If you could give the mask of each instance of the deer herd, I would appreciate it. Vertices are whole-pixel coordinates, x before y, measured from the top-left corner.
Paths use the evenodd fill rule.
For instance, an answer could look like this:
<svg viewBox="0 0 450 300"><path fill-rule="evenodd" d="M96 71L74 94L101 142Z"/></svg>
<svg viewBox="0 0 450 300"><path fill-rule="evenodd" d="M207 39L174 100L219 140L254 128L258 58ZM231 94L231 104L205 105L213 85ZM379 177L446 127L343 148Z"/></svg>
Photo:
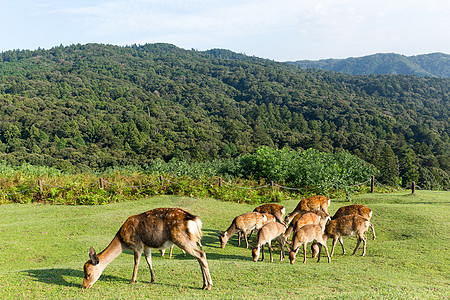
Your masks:
<svg viewBox="0 0 450 300"><path fill-rule="evenodd" d="M374 228L371 222L372 210L363 205L356 204L340 207L332 217L328 211L330 200L324 196L318 195L302 199L294 210L285 217L285 209L282 205L274 203L265 204L255 208L253 212L244 213L235 217L228 229L224 232L219 231L219 241L222 249L234 234L238 232L238 247L243 236L246 244L246 249L250 247L253 261L264 260L264 244L268 247L271 262L273 262L272 247L272 241L276 240L280 245L280 262L285 258L285 247L288 251L290 263L294 264L296 256L301 246L303 250L303 264L306 260L307 244L311 242L312 256L320 261L322 248L324 247L329 264L334 253L337 241L339 241L344 255L343 237L355 234L357 239L356 247L353 251L354 256L363 241L363 249L362 256L366 255L366 231L371 227L373 239L376 238ZM132 250L134 254L134 266L133 273L130 283L135 282L140 259L143 252L150 270L151 282L156 281L152 266L151 248L159 249L163 256L165 249L170 249L170 256L174 245L195 257L199 263L203 278L203 289L209 290L213 286L206 257L201 244L202 231L202 223L199 218L180 208L158 208L136 215L130 216L121 227L109 245L98 255L92 246L89 251L89 259L84 266L83 288L90 288L98 279L107 265L126 249ZM250 246L248 235L257 230L256 239L256 246ZM332 239L331 254L327 246L328 238Z"/></svg>

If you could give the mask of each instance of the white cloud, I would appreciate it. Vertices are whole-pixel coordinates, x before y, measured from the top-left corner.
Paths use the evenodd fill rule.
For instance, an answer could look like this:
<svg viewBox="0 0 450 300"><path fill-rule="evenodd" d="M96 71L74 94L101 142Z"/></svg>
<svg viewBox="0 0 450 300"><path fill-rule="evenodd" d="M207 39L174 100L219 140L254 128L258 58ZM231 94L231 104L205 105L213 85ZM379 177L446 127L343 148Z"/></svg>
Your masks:
<svg viewBox="0 0 450 300"><path fill-rule="evenodd" d="M9 13L14 2L20 4L16 10L21 13L22 29L11 25L16 23L12 16L10 21L0 20L2 28L14 28L15 38L21 37L24 44L38 36L48 39L47 43L58 45L60 40L76 43L95 42L118 44L127 44L153 42L169 42L182 47L204 49L220 47L249 54L277 59L343 57L370 54L374 52L395 52L404 54L408 51L450 51L449 20L450 0L377 0L258 0L80 0L76 1L46 0L16 0L7 5Z"/></svg>

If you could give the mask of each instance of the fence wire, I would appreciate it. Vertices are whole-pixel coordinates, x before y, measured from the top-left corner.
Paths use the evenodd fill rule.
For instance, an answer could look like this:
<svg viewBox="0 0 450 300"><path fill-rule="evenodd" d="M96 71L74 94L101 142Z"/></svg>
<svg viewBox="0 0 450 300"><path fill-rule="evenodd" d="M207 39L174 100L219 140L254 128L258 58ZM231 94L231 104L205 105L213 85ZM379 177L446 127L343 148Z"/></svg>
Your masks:
<svg viewBox="0 0 450 300"><path fill-rule="evenodd" d="M298 187L290 187L281 185L273 182L269 184L256 187L247 187L234 184L221 179L219 179L219 182L222 182L231 187L242 189L250 190L254 190L266 188L271 187L275 187L288 190L299 191L306 189L305 187L300 188ZM21 191L8 193L0 193L0 195L4 195L8 196L18 194L22 194L40 185L54 188L58 188L67 190L74 189L71 187L64 187L56 185L51 184L47 184L41 181L36 184L32 186ZM160 178L148 183L140 185L130 185L132 186L125 185L121 187L132 188L137 189L153 185L157 183L162 184L164 183L164 181L175 185L180 183L161 177ZM113 186L120 187L122 186L116 183L110 182L100 177L100 179L88 185L87 184L87 189L96 185L100 186L101 182L108 185ZM372 179L365 180L366 181L352 185L347 186L341 188L346 188L357 187L371 182ZM389 187L381 183L375 179L374 183L381 186L386 189L392 189L392 187ZM418 189L423 190L421 187L416 185L415 187ZM206 183L203 185L209 185L212 183Z"/></svg>

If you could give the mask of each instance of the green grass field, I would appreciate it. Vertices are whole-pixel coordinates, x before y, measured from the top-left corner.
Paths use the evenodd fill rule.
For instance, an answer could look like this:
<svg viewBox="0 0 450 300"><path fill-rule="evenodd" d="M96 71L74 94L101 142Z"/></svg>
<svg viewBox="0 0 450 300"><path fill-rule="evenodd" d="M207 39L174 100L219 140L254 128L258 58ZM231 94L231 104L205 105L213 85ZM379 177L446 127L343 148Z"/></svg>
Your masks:
<svg viewBox="0 0 450 300"><path fill-rule="evenodd" d="M301 252L294 265L290 265L288 259L279 263L279 249L275 251L275 263L268 263L268 252L264 262L252 262L251 251L243 246L237 248L237 234L233 237L224 249L219 248L218 230L226 230L235 216L253 210L254 206L213 200L171 196L160 196L130 202L96 206L75 206L28 204L9 204L1 206L0 235L0 299L95 299L192 298L225 299L237 298L260 299L336 298L349 299L450 299L449 221L450 203L450 192L438 192L418 191L414 196L407 192L390 194L367 194L353 197L352 202L348 202L344 199L333 199L329 210L332 214L341 206L353 203L365 204L374 211L372 220L378 237L374 241L369 230L366 256L343 254L339 246L329 265L325 257L318 263L308 255L307 263L302 265ZM211 291L201 290L202 283L201 272L197 261L189 255L184 257L180 249L174 248L174 258L161 257L158 250L153 251L153 265L157 281L150 285L150 275L146 262L142 258L136 284L128 284L132 274L133 256L132 252L124 252L105 269L102 276L91 289L83 290L81 286L83 275L82 266L88 258L88 250L91 245L99 252L105 248L128 216L158 207L176 207L183 208L199 216L203 222L203 244L207 257L214 285ZM351 254L357 238L347 236L344 240L347 252ZM298 203L297 199L283 202L289 213Z"/></svg>

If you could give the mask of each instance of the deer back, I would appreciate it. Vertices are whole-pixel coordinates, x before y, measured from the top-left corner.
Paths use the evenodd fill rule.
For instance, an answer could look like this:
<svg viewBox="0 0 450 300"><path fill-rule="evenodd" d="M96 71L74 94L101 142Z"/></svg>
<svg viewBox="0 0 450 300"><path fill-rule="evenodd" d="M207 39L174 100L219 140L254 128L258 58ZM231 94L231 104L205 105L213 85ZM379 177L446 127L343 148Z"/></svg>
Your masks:
<svg viewBox="0 0 450 300"><path fill-rule="evenodd" d="M319 224L321 217L314 213L310 212L304 214L299 218L295 221L296 218L295 217L292 223L293 223L294 230L298 229L305 225L312 224Z"/></svg>
<svg viewBox="0 0 450 300"><path fill-rule="evenodd" d="M355 204L351 205L345 206L339 208L336 212L332 218L332 219L336 219L343 216L348 215L356 214L362 216L370 221L370 220L372 216L372 210L367 207L363 205Z"/></svg>
<svg viewBox="0 0 450 300"><path fill-rule="evenodd" d="M201 237L201 222L197 217L179 208L158 208L137 215L133 215L128 218L122 226L119 231L120 236L123 242L128 246L135 245L141 243L152 248L162 248L165 242L170 241L175 242L180 239L191 239L196 240Z"/></svg>
<svg viewBox="0 0 450 300"><path fill-rule="evenodd" d="M321 226L317 224L307 224L295 231L293 236L291 249L294 251L302 244L311 242L315 240L317 240L322 241L324 235L323 230Z"/></svg>
<svg viewBox="0 0 450 300"><path fill-rule="evenodd" d="M269 204L264 204L255 208L254 211L254 212L265 213L270 214L274 216L281 222L282 222L284 214L285 214L285 209L282 205L275 203L267 203Z"/></svg>
<svg viewBox="0 0 450 300"><path fill-rule="evenodd" d="M283 224L276 222L269 222L264 225L264 226L260 228L257 235L258 245L261 245L266 243L276 238L281 235L285 232L286 228Z"/></svg>
<svg viewBox="0 0 450 300"><path fill-rule="evenodd" d="M234 219L233 223L234 223L237 230L240 231L255 229L259 229L260 228L264 225L267 220L266 216L257 212L250 212L238 216Z"/></svg>
<svg viewBox="0 0 450 300"><path fill-rule="evenodd" d="M313 196L306 198L302 199L299 204L300 208L300 210L322 210L327 213L328 213L328 208L330 204L330 200L326 197L321 195L315 195L317 196Z"/></svg>
<svg viewBox="0 0 450 300"><path fill-rule="evenodd" d="M329 204L330 206L330 201L327 197L320 195L315 195L317 196L313 196L306 198L302 199L298 204L295 209L291 212L287 218L290 221L296 214L301 212L304 211L322 211L329 215L328 210Z"/></svg>
<svg viewBox="0 0 450 300"><path fill-rule="evenodd" d="M276 217L274 215L267 213L261 213L268 219L265 221L265 225L266 224L270 222L276 222Z"/></svg>
<svg viewBox="0 0 450 300"><path fill-rule="evenodd" d="M365 232L369 228L370 224L369 220L359 215L354 214L352 215L348 215L340 217L336 219L331 220L326 226L325 231L328 236L346 236L350 235L354 233Z"/></svg>

